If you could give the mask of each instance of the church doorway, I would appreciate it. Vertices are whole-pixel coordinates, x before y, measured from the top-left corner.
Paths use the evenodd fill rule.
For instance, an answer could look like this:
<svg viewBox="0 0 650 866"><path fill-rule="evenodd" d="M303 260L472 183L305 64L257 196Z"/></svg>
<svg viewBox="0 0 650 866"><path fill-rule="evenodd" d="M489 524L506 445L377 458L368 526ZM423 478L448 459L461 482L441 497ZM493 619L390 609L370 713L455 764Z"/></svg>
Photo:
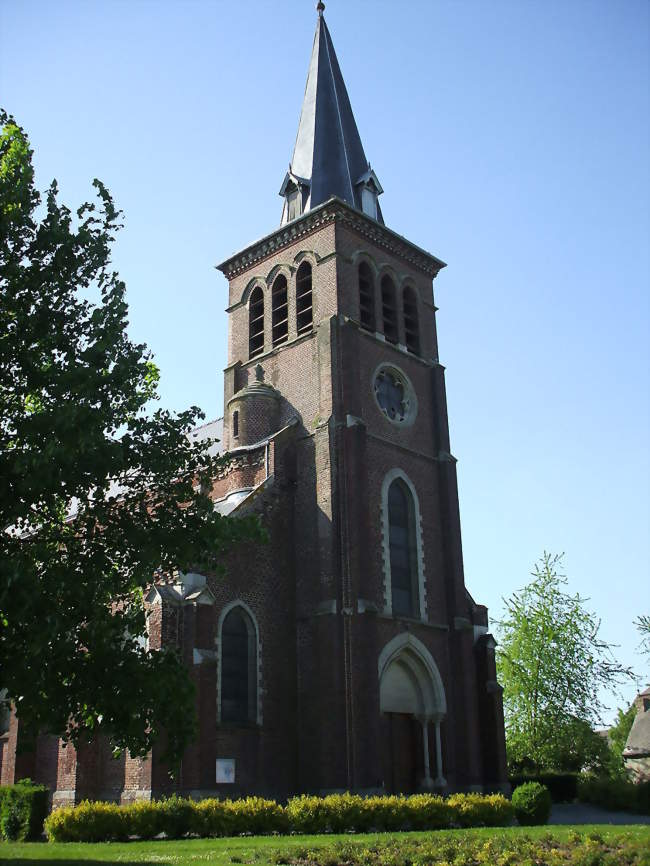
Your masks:
<svg viewBox="0 0 650 866"><path fill-rule="evenodd" d="M424 645L410 634L406 633L398 636L388 643L379 657L379 680L382 741L381 745L384 788L390 793L411 793L417 790L430 790L444 787L446 783L443 774L440 723L446 712L445 694L439 672L431 655Z"/></svg>
<svg viewBox="0 0 650 866"><path fill-rule="evenodd" d="M385 713L382 721L383 733L382 753L383 765L383 777L386 793L401 793L406 794L416 792L418 785L418 754L419 756L417 721L413 716L405 713L392 713Z"/></svg>

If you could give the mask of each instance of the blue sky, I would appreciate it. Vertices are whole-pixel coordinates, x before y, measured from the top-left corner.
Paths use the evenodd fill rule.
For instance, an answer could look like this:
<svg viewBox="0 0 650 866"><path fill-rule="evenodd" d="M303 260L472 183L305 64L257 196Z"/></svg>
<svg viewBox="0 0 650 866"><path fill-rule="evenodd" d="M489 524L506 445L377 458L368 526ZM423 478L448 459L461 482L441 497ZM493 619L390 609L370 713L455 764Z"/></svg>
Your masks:
<svg viewBox="0 0 650 866"><path fill-rule="evenodd" d="M650 610L649 407L649 6L646 0L431 0L405 3L330 1L325 11L368 158L383 184L382 208L388 225L449 263L435 282L441 361L446 364L452 448L457 457L467 585L497 618L502 598L523 585L542 550L563 551L571 588L585 595L602 621L602 637L621 645L619 656L649 678L648 663L635 653L634 616ZM210 418L222 414L222 370L226 362L226 283L213 265L278 225L282 209L278 192L292 152L316 18L313 2L115 0L95 3L1 0L0 5L0 99L31 135L40 188L56 176L65 202L75 206L90 196L92 177L104 180L126 217L113 258L128 287L131 335L151 346L161 370L162 405L178 409L197 403Z"/></svg>

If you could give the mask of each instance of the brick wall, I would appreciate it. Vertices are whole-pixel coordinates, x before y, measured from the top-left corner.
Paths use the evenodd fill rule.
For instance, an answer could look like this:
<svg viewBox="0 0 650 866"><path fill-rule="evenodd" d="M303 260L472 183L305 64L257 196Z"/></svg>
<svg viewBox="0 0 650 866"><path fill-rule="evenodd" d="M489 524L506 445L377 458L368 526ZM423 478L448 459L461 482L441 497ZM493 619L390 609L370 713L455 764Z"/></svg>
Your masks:
<svg viewBox="0 0 650 866"><path fill-rule="evenodd" d="M209 574L202 604L162 592L148 609L149 647L178 646L196 687L199 737L184 756L179 778L172 782L161 759L164 743L156 746L150 759L112 758L108 743L94 743L78 753L43 744L42 774L55 780L60 801L82 794L127 800L179 790L196 796L256 793L283 798L296 791L378 790L386 783L388 718L381 715L378 661L385 646L399 636L408 635L435 661L448 704L441 726L444 773L450 789L494 785L506 780L502 709L485 635L475 642L474 625L487 626L486 610L474 604L465 591L455 462L450 453L443 369L438 362L432 276L440 264L366 219L336 205L326 220L309 216L246 252L246 261L233 266L228 298L229 342L224 392L224 440L229 447L252 443L296 420L267 446L237 452L217 473L211 495L218 500L243 487L259 491L241 509L258 513L269 534L268 545L245 544L225 559L225 576ZM387 605L385 540L382 516L382 490L387 474L397 470L407 477L418 502L425 605L416 618L392 616ZM258 708L249 724L219 722L220 622L234 603L242 605L256 623ZM381 364L395 368L410 386L418 406L405 426L389 422L376 401L372 380ZM313 330L299 338L296 331L295 284L297 268L305 260L312 264ZM270 290L279 273L288 279L289 338L283 346L272 347ZM251 360L248 356L248 297L257 285L265 295L265 352ZM358 266L363 259L374 274L376 333L359 326ZM381 277L389 273L397 291L398 345L382 339ZM415 292L420 342L418 357L406 350L402 292L407 285ZM278 392L278 399L230 399L260 379ZM235 758L237 778L232 786L215 784L216 759ZM2 783L14 774L12 751L17 731L10 729L2 754ZM233 409L240 410L240 437L235 441L230 426ZM428 724L429 751L434 765L433 724ZM422 726L414 732L416 747L422 753Z"/></svg>

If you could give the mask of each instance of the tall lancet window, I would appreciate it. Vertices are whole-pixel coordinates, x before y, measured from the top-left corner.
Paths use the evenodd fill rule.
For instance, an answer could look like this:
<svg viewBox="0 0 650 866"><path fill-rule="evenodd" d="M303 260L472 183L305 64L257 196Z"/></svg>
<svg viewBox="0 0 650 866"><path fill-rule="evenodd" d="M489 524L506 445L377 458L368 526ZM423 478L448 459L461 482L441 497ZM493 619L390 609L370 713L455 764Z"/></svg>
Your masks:
<svg viewBox="0 0 650 866"><path fill-rule="evenodd" d="M237 605L227 614L222 624L221 635L220 717L222 722L244 723L256 721L257 669L256 636L255 627L245 609Z"/></svg>
<svg viewBox="0 0 650 866"><path fill-rule="evenodd" d="M405 286L403 294L403 307L405 338L406 346L409 351L415 354L419 354L420 350L419 325L416 292L411 286Z"/></svg>
<svg viewBox="0 0 650 866"><path fill-rule="evenodd" d="M414 617L419 617L417 570L417 556L415 534L415 511L411 492L401 479L396 479L389 488L388 496L389 548L390 557L391 601L393 614Z"/></svg>
<svg viewBox="0 0 650 866"><path fill-rule="evenodd" d="M381 285L383 326L384 336L387 341L394 344L398 343L397 309L395 285L390 277L386 275L382 278Z"/></svg>
<svg viewBox="0 0 650 866"><path fill-rule="evenodd" d="M276 346L287 341L288 337L288 306L287 283L286 277L281 274L276 279L273 285L272 292L272 345Z"/></svg>
<svg viewBox="0 0 650 866"><path fill-rule="evenodd" d="M296 311L297 333L298 335L309 332L312 327L313 318L312 307L312 266L307 262L303 262L298 269L296 280Z"/></svg>
<svg viewBox="0 0 650 866"><path fill-rule="evenodd" d="M373 276L369 266L366 262L362 262L359 266L358 276L359 288L360 323L363 328L374 332L376 329L375 317L374 284Z"/></svg>
<svg viewBox="0 0 650 866"><path fill-rule="evenodd" d="M249 306L249 357L253 358L264 352L264 297L262 288L258 286L253 291L250 297Z"/></svg>

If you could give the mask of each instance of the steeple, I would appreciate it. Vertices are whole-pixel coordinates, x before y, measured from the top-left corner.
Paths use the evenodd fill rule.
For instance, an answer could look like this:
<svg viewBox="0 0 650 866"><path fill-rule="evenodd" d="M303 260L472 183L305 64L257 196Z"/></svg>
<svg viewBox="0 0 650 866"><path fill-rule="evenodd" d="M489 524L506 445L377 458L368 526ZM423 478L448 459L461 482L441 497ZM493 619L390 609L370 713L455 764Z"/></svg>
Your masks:
<svg viewBox="0 0 650 866"><path fill-rule="evenodd" d="M323 15L324 3L318 2L318 19L296 141L291 163L279 193L285 198L281 223L286 223L329 199L335 195L383 223L383 219L377 198L383 191L375 174L366 158L330 34Z"/></svg>

